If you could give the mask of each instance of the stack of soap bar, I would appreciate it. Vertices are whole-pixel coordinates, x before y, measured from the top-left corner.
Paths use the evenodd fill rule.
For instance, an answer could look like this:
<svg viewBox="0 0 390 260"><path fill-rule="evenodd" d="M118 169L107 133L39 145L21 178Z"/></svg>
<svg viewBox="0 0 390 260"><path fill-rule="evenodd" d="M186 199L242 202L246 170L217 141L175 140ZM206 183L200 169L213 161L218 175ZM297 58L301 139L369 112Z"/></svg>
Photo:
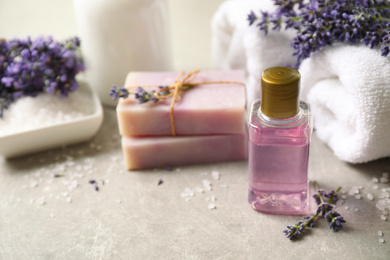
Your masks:
<svg viewBox="0 0 390 260"><path fill-rule="evenodd" d="M176 136L171 136L171 130L170 111L171 99L161 100L155 103L151 102L141 104L131 95L125 99L121 98L117 107L118 121L127 168L131 170L136 169L229 161L246 159L247 154L245 120L246 91L244 85L225 83L203 84L186 91L181 92L180 100L175 103L173 115L175 124ZM135 86L143 86L146 91L157 90L158 86L173 85L179 73L171 72L130 72L126 78L125 87ZM231 71L227 72L201 72L190 82L221 81L229 81L244 82L244 73L240 71Z"/></svg>

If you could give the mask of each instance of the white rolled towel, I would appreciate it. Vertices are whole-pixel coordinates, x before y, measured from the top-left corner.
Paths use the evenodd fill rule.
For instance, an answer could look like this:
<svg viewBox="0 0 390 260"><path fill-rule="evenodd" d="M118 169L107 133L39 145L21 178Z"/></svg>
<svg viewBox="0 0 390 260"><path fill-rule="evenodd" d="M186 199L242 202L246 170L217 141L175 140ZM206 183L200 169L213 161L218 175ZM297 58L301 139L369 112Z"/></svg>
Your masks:
<svg viewBox="0 0 390 260"><path fill-rule="evenodd" d="M262 71L270 67L277 66L281 66L291 64L295 64L296 60L292 55L293 51L290 43L295 34L291 31L273 31L270 29L267 36L255 25L250 26L246 18L252 9L259 16L261 11L272 12L277 8L272 0L230 0L222 3L214 15L211 23L212 31L212 56L215 69L241 69L246 71L247 79L246 83L247 87L247 92L248 104L251 104L253 100L259 99L261 94L260 87L260 79Z"/></svg>
<svg viewBox="0 0 390 260"><path fill-rule="evenodd" d="M318 135L334 152L337 157L347 162L354 163L361 163L390 156L390 59L381 56L379 49L370 49L363 45L338 45L326 47L322 51L315 53L308 59L303 61L300 68L301 77L301 98L308 101L311 105L314 121L314 126Z"/></svg>

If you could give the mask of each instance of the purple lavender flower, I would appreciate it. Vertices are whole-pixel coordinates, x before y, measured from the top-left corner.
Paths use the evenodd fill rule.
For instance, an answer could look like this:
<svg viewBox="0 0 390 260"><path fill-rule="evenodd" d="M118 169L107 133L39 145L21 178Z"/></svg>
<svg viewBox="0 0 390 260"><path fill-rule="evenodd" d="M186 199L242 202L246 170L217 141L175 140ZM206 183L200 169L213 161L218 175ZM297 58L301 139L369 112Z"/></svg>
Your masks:
<svg viewBox="0 0 390 260"><path fill-rule="evenodd" d="M344 228L343 227L341 224L342 223L346 223L346 222L340 214L334 211L329 211L324 217L329 223L329 228L332 229L337 232L338 231Z"/></svg>
<svg viewBox="0 0 390 260"><path fill-rule="evenodd" d="M328 211L329 211L333 209L333 206L331 204L327 203L323 203L318 207L317 212L317 214L321 213L323 217Z"/></svg>
<svg viewBox="0 0 390 260"><path fill-rule="evenodd" d="M334 42L349 42L351 43L362 42L370 48L381 46L381 52L382 56L387 56L390 52L389 47L389 43L386 37L390 31L390 1L348 0L327 1L323 0L301 1L303 0L274 0L274 4L279 7L273 12L261 12L261 19L255 19L256 15L252 10L248 16L249 26L254 24L267 35L270 24L273 30L280 30L282 21L285 25L285 29L292 29L296 31L296 35L291 44L298 61L293 67L298 68L301 62L305 59L311 56L312 53L320 50Z"/></svg>
<svg viewBox="0 0 390 260"><path fill-rule="evenodd" d="M306 225L309 227L313 227L315 224L315 218L310 216L304 216L304 219L306 219Z"/></svg>
<svg viewBox="0 0 390 260"><path fill-rule="evenodd" d="M332 190L331 192L327 194L326 192L324 195L325 196L323 197L328 198L328 203L336 204L338 200L338 193Z"/></svg>
<svg viewBox="0 0 390 260"><path fill-rule="evenodd" d="M113 85L111 90L110 91L109 95L113 97L112 98L114 101L119 99L120 98L127 98L129 96L129 92L126 88L122 87L118 88L118 86L114 85Z"/></svg>
<svg viewBox="0 0 390 260"><path fill-rule="evenodd" d="M319 205L323 203L323 199L326 194L326 192L322 189L318 189L316 194L313 195L313 197L315 200L317 205Z"/></svg>
<svg viewBox="0 0 390 260"><path fill-rule="evenodd" d="M43 92L54 93L58 93L62 96L67 96L69 92L74 91L79 87L75 79L76 74L85 69L83 61L79 52L80 46L80 42L77 37L67 40L63 43L56 42L50 37L39 37L33 40L29 37L26 39L13 39L8 41L0 38L0 119L4 110L14 101L23 96L35 96Z"/></svg>
<svg viewBox="0 0 390 260"><path fill-rule="evenodd" d="M155 91L148 92L143 89L143 88L139 86L134 94L136 99L138 99L140 104L146 103L146 102L150 101L157 102L158 100L154 95Z"/></svg>
<svg viewBox="0 0 390 260"><path fill-rule="evenodd" d="M254 12L252 10L249 15L248 13L247 21L248 20L249 22L250 27L255 21L257 18Z"/></svg>
<svg viewBox="0 0 390 260"><path fill-rule="evenodd" d="M291 240L299 234L299 225L289 225L288 224L287 229L283 230L283 232L285 235L285 236Z"/></svg>
<svg viewBox="0 0 390 260"><path fill-rule="evenodd" d="M296 224L287 226L287 229L283 230L283 232L287 238L292 239L296 237L297 235L302 233L309 227L314 227L315 223L318 216L321 215L329 222L329 228L337 231L343 228L341 224L346 222L340 214L334 211L333 210L333 206L329 203L335 203L338 197L337 193L341 190L341 186L335 191L331 191L330 193L326 193L323 189L319 189L316 182L313 183L317 190L317 193L313 197L316 201L319 206L315 215L313 216L304 216L304 221L300 220ZM324 198L328 198L328 202L324 202Z"/></svg>
<svg viewBox="0 0 390 260"><path fill-rule="evenodd" d="M170 86L159 86L160 91L159 94L161 96L165 96L171 94L169 87Z"/></svg>

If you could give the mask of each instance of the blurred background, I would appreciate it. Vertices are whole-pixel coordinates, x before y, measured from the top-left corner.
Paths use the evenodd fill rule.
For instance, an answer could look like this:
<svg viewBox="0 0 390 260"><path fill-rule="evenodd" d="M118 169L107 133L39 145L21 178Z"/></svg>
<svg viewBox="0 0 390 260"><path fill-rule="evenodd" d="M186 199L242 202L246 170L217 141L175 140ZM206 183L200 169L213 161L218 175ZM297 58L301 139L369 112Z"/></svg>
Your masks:
<svg viewBox="0 0 390 260"><path fill-rule="evenodd" d="M223 0L167 0L168 7L173 60L173 70L190 70L197 69L208 70L212 69L210 40L211 36L210 24L212 16ZM0 38L25 37L29 35L33 37L44 35L53 35L55 39L60 40L77 35L77 29L72 0L0 0Z"/></svg>

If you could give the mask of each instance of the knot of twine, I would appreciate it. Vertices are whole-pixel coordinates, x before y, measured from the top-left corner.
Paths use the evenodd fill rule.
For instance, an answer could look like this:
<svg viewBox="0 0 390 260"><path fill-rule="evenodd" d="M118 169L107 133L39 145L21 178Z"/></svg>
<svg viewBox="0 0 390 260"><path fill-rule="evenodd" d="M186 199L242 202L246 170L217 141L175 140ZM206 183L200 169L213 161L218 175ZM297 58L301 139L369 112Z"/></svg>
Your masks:
<svg viewBox="0 0 390 260"><path fill-rule="evenodd" d="M190 82L196 77L200 70L194 70L183 77L184 71L181 71L175 81L174 84L161 88L154 93L154 97L159 100L162 99L167 99L172 97L170 108L170 113L171 135L176 136L175 126L174 119L174 104L181 99L180 92L182 91L183 87L188 85L192 87L205 84L239 84L245 86L244 82L232 81L212 81ZM167 94L162 95L159 93L168 91L169 90L175 90Z"/></svg>

